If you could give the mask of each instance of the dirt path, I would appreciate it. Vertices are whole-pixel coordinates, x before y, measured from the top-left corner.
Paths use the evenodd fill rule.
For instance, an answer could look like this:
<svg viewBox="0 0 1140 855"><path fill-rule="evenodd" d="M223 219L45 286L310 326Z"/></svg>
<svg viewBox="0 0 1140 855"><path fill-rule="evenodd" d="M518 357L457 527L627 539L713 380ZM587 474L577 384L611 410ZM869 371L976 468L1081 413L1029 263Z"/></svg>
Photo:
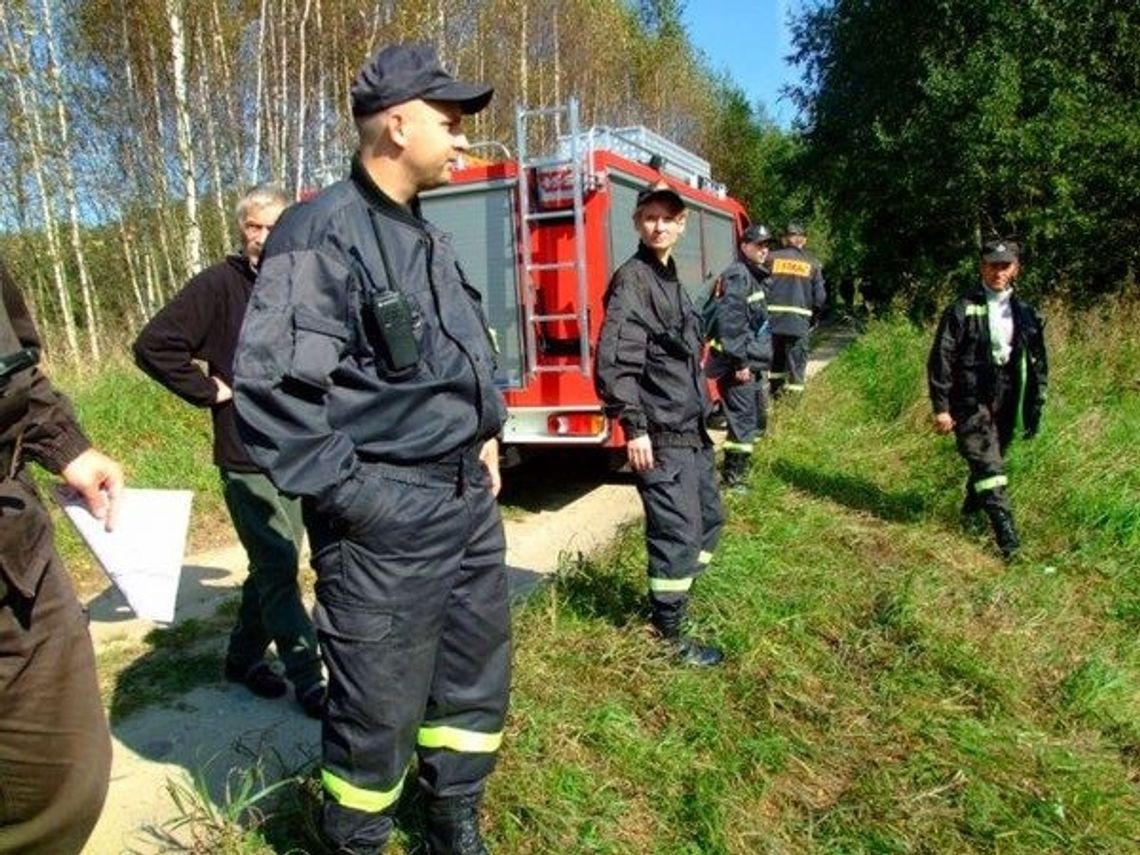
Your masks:
<svg viewBox="0 0 1140 855"><path fill-rule="evenodd" d="M167 790L168 781L187 783L191 775L201 775L216 804L223 804L227 782L236 783L232 770L248 769L261 757L267 781L308 765L319 753L319 724L304 717L289 696L273 702L256 698L241 687L219 682L198 687L164 705L146 708L113 724L114 758L108 801L84 855L112 855L168 851L187 841L187 829L172 830L169 824L180 816ZM640 517L642 511L629 477L603 475L601 468L584 471L574 458L555 457L512 471L508 478L525 483L508 486L507 502L520 510L505 522L513 592L520 595L577 553L588 555L609 542L622 524ZM212 616L223 602L233 598L245 574L245 552L235 545L190 557L184 568L177 609L178 621ZM116 592L108 591L90 601L92 635L98 650L143 637L154 625L131 617ZM835 354L855 338L855 331L833 328L813 341L813 357L808 370L809 377L820 371Z"/></svg>

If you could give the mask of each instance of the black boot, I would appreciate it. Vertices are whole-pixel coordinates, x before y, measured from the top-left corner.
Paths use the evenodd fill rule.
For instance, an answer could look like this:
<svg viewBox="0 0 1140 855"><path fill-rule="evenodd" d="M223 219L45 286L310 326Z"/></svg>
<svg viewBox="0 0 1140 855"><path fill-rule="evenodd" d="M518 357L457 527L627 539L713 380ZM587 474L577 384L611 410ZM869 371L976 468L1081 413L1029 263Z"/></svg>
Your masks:
<svg viewBox="0 0 1140 855"><path fill-rule="evenodd" d="M722 481L726 489L732 492L744 492L747 488L747 477L751 458L745 454L726 452L724 458L722 468Z"/></svg>
<svg viewBox="0 0 1140 855"><path fill-rule="evenodd" d="M719 665L724 659L723 651L715 646L705 645L685 635L681 630L684 617L684 608L663 608L654 604L652 622L664 641L669 644L681 664L698 667L707 667Z"/></svg>
<svg viewBox="0 0 1140 855"><path fill-rule="evenodd" d="M960 511L960 523L963 530L974 536L984 535L984 523L978 518L983 508L981 500L973 490L971 484L967 484L967 490Z"/></svg>
<svg viewBox="0 0 1140 855"><path fill-rule="evenodd" d="M427 838L431 855L490 855L480 834L479 821L481 794L440 798L429 798L427 804Z"/></svg>
<svg viewBox="0 0 1140 855"><path fill-rule="evenodd" d="M986 509L993 528L996 543L1003 559L1008 562L1014 558L1019 548L1020 544L1011 512L1004 508L991 508Z"/></svg>

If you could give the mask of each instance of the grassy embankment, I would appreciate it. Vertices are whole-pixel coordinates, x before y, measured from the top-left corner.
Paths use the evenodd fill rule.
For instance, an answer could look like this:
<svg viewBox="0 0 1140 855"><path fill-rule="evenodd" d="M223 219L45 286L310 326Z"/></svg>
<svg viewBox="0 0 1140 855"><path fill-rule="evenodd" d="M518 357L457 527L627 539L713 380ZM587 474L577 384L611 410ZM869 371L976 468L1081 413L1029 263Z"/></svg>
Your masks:
<svg viewBox="0 0 1140 855"><path fill-rule="evenodd" d="M956 517L965 471L950 442L930 434L921 372L929 333L898 322L878 323L811 386L799 408L776 407L772 435L759 447L749 495L729 501L731 519L712 570L696 589L698 631L720 639L730 652L727 666L711 673L679 669L666 661L642 625L643 552L639 530L630 530L603 559L570 568L517 612L514 695L504 752L487 797L487 835L497 853L948 853L1135 852L1140 844L1140 342L1135 338L1140 307L1115 307L1070 321L1052 312L1053 384L1043 434L1015 447L1010 466L1013 497L1025 543L1023 558L1008 568L997 561L987 540L962 533ZM284 799L261 832L281 851L318 851L300 832L294 799ZM121 447L183 452L191 440L166 438L147 417L144 430ZM204 852L258 851L253 835L225 846L203 828ZM414 851L405 834L392 851ZM311 781L291 794L311 794Z"/></svg>
<svg viewBox="0 0 1140 855"><path fill-rule="evenodd" d="M987 540L962 533L957 513L965 471L950 441L930 434L922 368L930 334L899 322L875 324L814 383L798 409L776 408L772 437L761 444L748 496L730 501L731 520L711 572L698 586L696 605L701 631L726 643L729 666L711 673L680 670L662 662L638 618L644 551L634 531L607 562L573 569L518 617L514 702L505 754L488 799L492 834L502 853L1013 853L1136 852L1140 844L1140 342L1135 335L1140 309L1115 307L1068 321L1057 311L1049 331L1055 369L1043 435L1015 447L1010 466L1013 498L1026 544L1023 557L1009 568L997 560Z"/></svg>

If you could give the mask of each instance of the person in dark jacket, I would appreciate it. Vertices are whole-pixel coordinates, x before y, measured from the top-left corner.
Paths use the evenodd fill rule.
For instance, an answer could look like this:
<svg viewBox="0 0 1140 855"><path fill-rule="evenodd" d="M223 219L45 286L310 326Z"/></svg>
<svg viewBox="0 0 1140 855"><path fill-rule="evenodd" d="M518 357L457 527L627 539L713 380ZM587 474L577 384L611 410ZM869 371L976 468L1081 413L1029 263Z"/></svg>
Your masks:
<svg viewBox="0 0 1140 855"><path fill-rule="evenodd" d="M433 855L479 855L486 852L479 833L479 804L502 739L510 679L510 623L503 526L496 498L500 483L497 440L507 412L494 380L494 356L478 293L468 282L448 237L422 218L417 194L446 182L467 144L461 121L489 104L492 88L457 81L443 70L431 46L395 45L380 50L360 71L350 89L360 145L348 178L286 211L268 240L235 359L235 399L243 441L280 490L300 497L317 575L315 621L330 682L322 735L323 832L336 852L371 853L383 848L392 830L392 815L414 754L426 803L428 844Z"/></svg>
<svg viewBox="0 0 1140 855"><path fill-rule="evenodd" d="M597 348L596 387L608 415L619 420L626 438L627 455L645 511L650 605L653 625L684 663L701 666L718 665L724 656L718 647L703 645L685 634L683 627L691 586L709 563L725 519L717 487L712 443L706 428L710 407L700 360L702 343L700 318L680 282L671 252L685 229L685 205L681 196L662 182L639 193L633 219L640 241L636 254L615 271L605 295L605 315Z"/></svg>
<svg viewBox="0 0 1140 855"><path fill-rule="evenodd" d="M36 366L41 343L22 298L4 265L0 262L0 852L28 855L74 855L82 850L100 814L107 791L111 762L111 741L100 697L86 613L77 599L69 576L54 547L51 520L24 466L32 460L56 474L82 495L92 513L111 529L124 478L119 464L92 448L75 419L70 405Z"/></svg>
<svg viewBox="0 0 1140 855"><path fill-rule="evenodd" d="M236 221L242 249L198 274L146 324L133 345L136 362L146 373L191 405L210 408L214 430L214 462L219 470L225 502L239 538L249 557L249 568L225 662L224 677L244 684L258 696L273 698L286 694L286 683L264 658L270 641L274 643L298 701L309 717L320 718L325 691L315 629L304 605L298 577L300 551L303 535L299 500L280 493L248 455L238 436L232 400L234 352L265 240L290 199L274 185L261 185L244 194L236 206ZM205 362L205 374L194 362Z"/></svg>
<svg viewBox="0 0 1140 855"><path fill-rule="evenodd" d="M809 334L813 312L822 309L826 302L826 291L820 261L804 248L807 240L805 228L794 221L788 225L784 234L784 247L771 253L768 265L772 273L768 288L768 308L773 340L773 357L770 377L772 394L776 395L784 391L801 392L805 389L809 349Z"/></svg>
<svg viewBox="0 0 1140 855"><path fill-rule="evenodd" d="M933 427L938 434L955 433L959 453L965 458L970 470L962 512L965 519L982 510L989 517L1000 553L1009 561L1020 546L1006 489L1008 481L1004 468L1004 454L1015 433L1020 429L1028 439L1037 433L1046 396L1048 367L1043 321L1037 312L1018 298L1012 289L1019 270L1019 248L1014 242L998 240L983 245L981 257L981 284L953 303L943 312L928 360L928 382L934 414Z"/></svg>
<svg viewBox="0 0 1140 855"><path fill-rule="evenodd" d="M709 340L709 355L705 372L716 381L727 419L727 438L724 444L723 483L731 489L741 489L746 480L755 439L766 432L768 403L767 372L771 366L772 343L764 288L771 274L765 265L769 252L770 233L764 225L753 224L743 232L739 245L739 257L720 276L721 293L717 304L715 330L706 330Z"/></svg>

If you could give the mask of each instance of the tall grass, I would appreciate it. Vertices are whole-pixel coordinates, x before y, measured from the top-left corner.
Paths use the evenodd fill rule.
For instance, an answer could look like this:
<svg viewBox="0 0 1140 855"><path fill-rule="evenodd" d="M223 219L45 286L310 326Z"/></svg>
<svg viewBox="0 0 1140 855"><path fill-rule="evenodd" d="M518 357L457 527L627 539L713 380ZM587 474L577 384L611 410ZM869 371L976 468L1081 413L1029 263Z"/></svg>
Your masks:
<svg viewBox="0 0 1140 855"><path fill-rule="evenodd" d="M712 672L685 671L666 661L636 615L645 559L638 531L631 531L607 559L570 570L518 617L514 705L502 766L490 785L491 831L502 853L782 853L1135 852L1140 846L1140 645L1140 564L1136 552L1140 495L1140 355L1134 334L1140 315L1135 305L1116 305L1072 318L1054 307L1049 334L1054 373L1044 432L1034 441L1017 443L1010 462L1013 500L1025 542L1024 557L1008 569L997 558L988 539L961 532L956 515L966 471L950 440L930 433L923 367L931 332L897 320L877 323L812 385L798 408L776 407L773 433L759 447L748 495L731 501L731 519L711 572L698 583L695 605L699 631L722 640L730 654L728 667Z"/></svg>

